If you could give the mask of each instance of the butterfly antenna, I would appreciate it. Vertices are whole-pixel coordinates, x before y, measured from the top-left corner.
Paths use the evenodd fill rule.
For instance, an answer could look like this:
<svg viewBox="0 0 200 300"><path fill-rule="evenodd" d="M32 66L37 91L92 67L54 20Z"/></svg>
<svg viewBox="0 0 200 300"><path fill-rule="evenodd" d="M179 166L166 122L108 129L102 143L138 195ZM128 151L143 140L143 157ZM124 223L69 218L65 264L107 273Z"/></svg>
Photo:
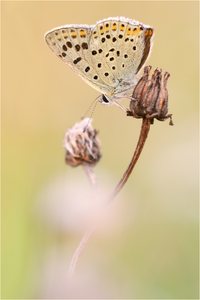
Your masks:
<svg viewBox="0 0 200 300"><path fill-rule="evenodd" d="M89 119L90 118L91 118L94 112L97 105L98 101L97 101L99 97L97 97L94 101L93 100L91 104L90 104L88 108L85 112L82 118L85 118L90 111L91 111Z"/></svg>
<svg viewBox="0 0 200 300"><path fill-rule="evenodd" d="M90 114L88 118L88 121L84 129L85 132L88 127L90 123L91 119L93 115L97 105L99 101L98 102L99 96L90 104L90 105L89 107L86 111L82 118L85 118L89 111L90 113Z"/></svg>

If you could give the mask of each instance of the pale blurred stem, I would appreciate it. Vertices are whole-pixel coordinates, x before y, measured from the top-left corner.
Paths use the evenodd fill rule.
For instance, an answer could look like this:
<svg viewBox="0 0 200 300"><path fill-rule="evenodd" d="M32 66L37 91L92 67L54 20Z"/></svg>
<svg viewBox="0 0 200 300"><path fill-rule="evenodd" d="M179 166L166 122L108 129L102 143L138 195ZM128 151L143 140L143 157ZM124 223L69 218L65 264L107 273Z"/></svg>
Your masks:
<svg viewBox="0 0 200 300"><path fill-rule="evenodd" d="M85 247L86 244L92 234L95 230L95 229L93 226L92 229L85 232L79 244L75 250L72 257L69 265L68 274L70 277L74 274L78 260ZM82 166L87 176L92 187L95 187L96 185L96 175L95 175L93 167L88 165L89 164L86 164Z"/></svg>
<svg viewBox="0 0 200 300"><path fill-rule="evenodd" d="M71 260L70 263L68 271L68 275L70 278L74 274L78 260L81 254L85 248L86 245L91 236L95 230L96 228L96 226L95 226L91 228L93 229L87 231L82 238L78 246L74 252Z"/></svg>
<svg viewBox="0 0 200 300"><path fill-rule="evenodd" d="M92 186L95 186L96 184L96 175L95 175L93 166L88 166L90 165L87 164L83 165L83 168L88 178L90 183L91 183Z"/></svg>
<svg viewBox="0 0 200 300"><path fill-rule="evenodd" d="M109 199L109 202L113 201L114 199L124 186L132 172L139 158L144 146L146 139L147 139L151 124L151 120L148 118L143 118L140 134L137 145L134 152L133 156L130 163L129 164L128 168L127 168L122 177L114 189Z"/></svg>
<svg viewBox="0 0 200 300"><path fill-rule="evenodd" d="M136 163L138 160L142 151L149 132L151 123L149 118L144 118L142 122L142 124L139 139L132 158L130 163L128 167L124 173L122 177L114 189L111 195L108 199L108 200L107 204L111 203L115 198L124 186L132 172ZM71 259L68 271L68 275L71 276L74 274L78 260L86 245L92 235L96 229L98 220L97 221L94 225L93 225L91 229L86 232L82 238ZM89 177L91 181L92 184L95 184L92 177L91 178ZM90 171L92 171L88 169L87 172L89 171L88 177L89 175L90 177Z"/></svg>

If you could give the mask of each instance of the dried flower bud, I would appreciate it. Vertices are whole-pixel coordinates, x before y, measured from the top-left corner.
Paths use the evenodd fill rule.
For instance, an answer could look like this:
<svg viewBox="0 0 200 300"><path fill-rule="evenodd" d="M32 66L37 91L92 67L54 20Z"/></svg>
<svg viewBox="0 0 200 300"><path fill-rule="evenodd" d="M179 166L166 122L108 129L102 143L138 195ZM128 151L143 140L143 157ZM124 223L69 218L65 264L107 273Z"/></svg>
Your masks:
<svg viewBox="0 0 200 300"><path fill-rule="evenodd" d="M64 139L64 147L66 151L65 158L65 162L69 165L74 167L80 165L86 164L93 165L98 162L101 157L99 140L97 138L97 130L93 129L91 123L92 119L86 118L76 124L66 132Z"/></svg>
<svg viewBox="0 0 200 300"><path fill-rule="evenodd" d="M171 120L172 115L168 113L168 100L167 81L170 75L168 72L162 73L162 70L156 69L150 78L151 65L144 68L144 74L138 82L134 89L131 102L130 103L130 112L128 112L128 115L131 115L136 118L150 118L152 124L155 117L158 120L162 121L170 117L170 125L173 125L172 118Z"/></svg>

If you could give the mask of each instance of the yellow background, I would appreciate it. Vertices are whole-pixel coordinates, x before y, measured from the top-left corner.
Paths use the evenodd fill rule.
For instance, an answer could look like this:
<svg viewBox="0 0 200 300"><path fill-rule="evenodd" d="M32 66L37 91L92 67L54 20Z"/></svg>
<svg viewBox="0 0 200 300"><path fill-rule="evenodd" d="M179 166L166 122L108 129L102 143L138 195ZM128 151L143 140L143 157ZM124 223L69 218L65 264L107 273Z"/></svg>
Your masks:
<svg viewBox="0 0 200 300"><path fill-rule="evenodd" d="M42 1L4 1L1 6L2 22L2 218L2 297L18 299L31 298L61 298L74 297L109 298L194 299L198 298L198 183L197 179L198 137L198 2L188 1L184 2L102 1L97 2L77 1ZM81 231L71 230L67 224L61 229L54 219L54 210L60 209L66 212L62 218L68 220L71 216L64 209L65 201L58 202L54 199L52 211L48 214L49 208L52 204L47 195L53 190L57 196L64 186L72 185L74 190L79 190L80 184L88 184L82 168L72 169L64 164L64 151L62 145L65 131L80 119L98 93L87 85L52 53L44 42L44 33L57 26L74 23L93 24L100 19L120 15L136 19L155 28L154 44L148 64L168 71L171 75L168 86L169 94L169 110L173 115L175 126L171 128L167 122L156 122L152 127L145 148L134 172L109 213L108 220L101 233L97 233L88 244L77 268L77 277L72 288L67 287L65 276L70 257L82 235ZM116 106L109 107L98 105L93 116L93 126L98 129L102 147L103 156L95 171L100 182L108 185L108 191L112 190L128 164L138 137L141 121L126 117ZM73 219L76 228L79 221L79 215L74 212ZM77 200L72 196L67 201L72 204ZM47 199L43 206L43 198ZM125 99L124 105L128 105Z"/></svg>

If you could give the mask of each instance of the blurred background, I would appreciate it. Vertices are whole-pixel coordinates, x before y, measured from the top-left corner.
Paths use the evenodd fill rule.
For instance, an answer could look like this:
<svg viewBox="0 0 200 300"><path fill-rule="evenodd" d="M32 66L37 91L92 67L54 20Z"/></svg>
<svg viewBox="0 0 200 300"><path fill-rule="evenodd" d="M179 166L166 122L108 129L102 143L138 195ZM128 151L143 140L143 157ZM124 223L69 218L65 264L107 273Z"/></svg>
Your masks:
<svg viewBox="0 0 200 300"><path fill-rule="evenodd" d="M2 6L2 192L2 299L49 298L93 298L198 299L198 115L198 1L192 1L147 1L109 1L103 2L71 1L3 1ZM169 110L173 115L175 126L171 127L168 122L156 122L152 127L141 157L133 173L123 190L109 209L102 225L89 242L81 257L73 280L69 283L67 279L67 270L71 256L94 214L95 207L90 185L81 167L72 169L64 164L63 140L65 131L81 118L96 97L98 93L86 84L54 55L45 43L44 36L45 32L60 25L73 23L92 24L101 19L119 15L129 17L150 25L155 28L154 44L148 64L168 71L171 75L168 86L169 92ZM95 170L99 185L98 195L110 192L121 177L131 158L139 133L141 121L127 117L115 106L108 107L98 104L93 117L93 126L99 130L103 156ZM128 107L128 102L124 99L123 104Z"/></svg>

